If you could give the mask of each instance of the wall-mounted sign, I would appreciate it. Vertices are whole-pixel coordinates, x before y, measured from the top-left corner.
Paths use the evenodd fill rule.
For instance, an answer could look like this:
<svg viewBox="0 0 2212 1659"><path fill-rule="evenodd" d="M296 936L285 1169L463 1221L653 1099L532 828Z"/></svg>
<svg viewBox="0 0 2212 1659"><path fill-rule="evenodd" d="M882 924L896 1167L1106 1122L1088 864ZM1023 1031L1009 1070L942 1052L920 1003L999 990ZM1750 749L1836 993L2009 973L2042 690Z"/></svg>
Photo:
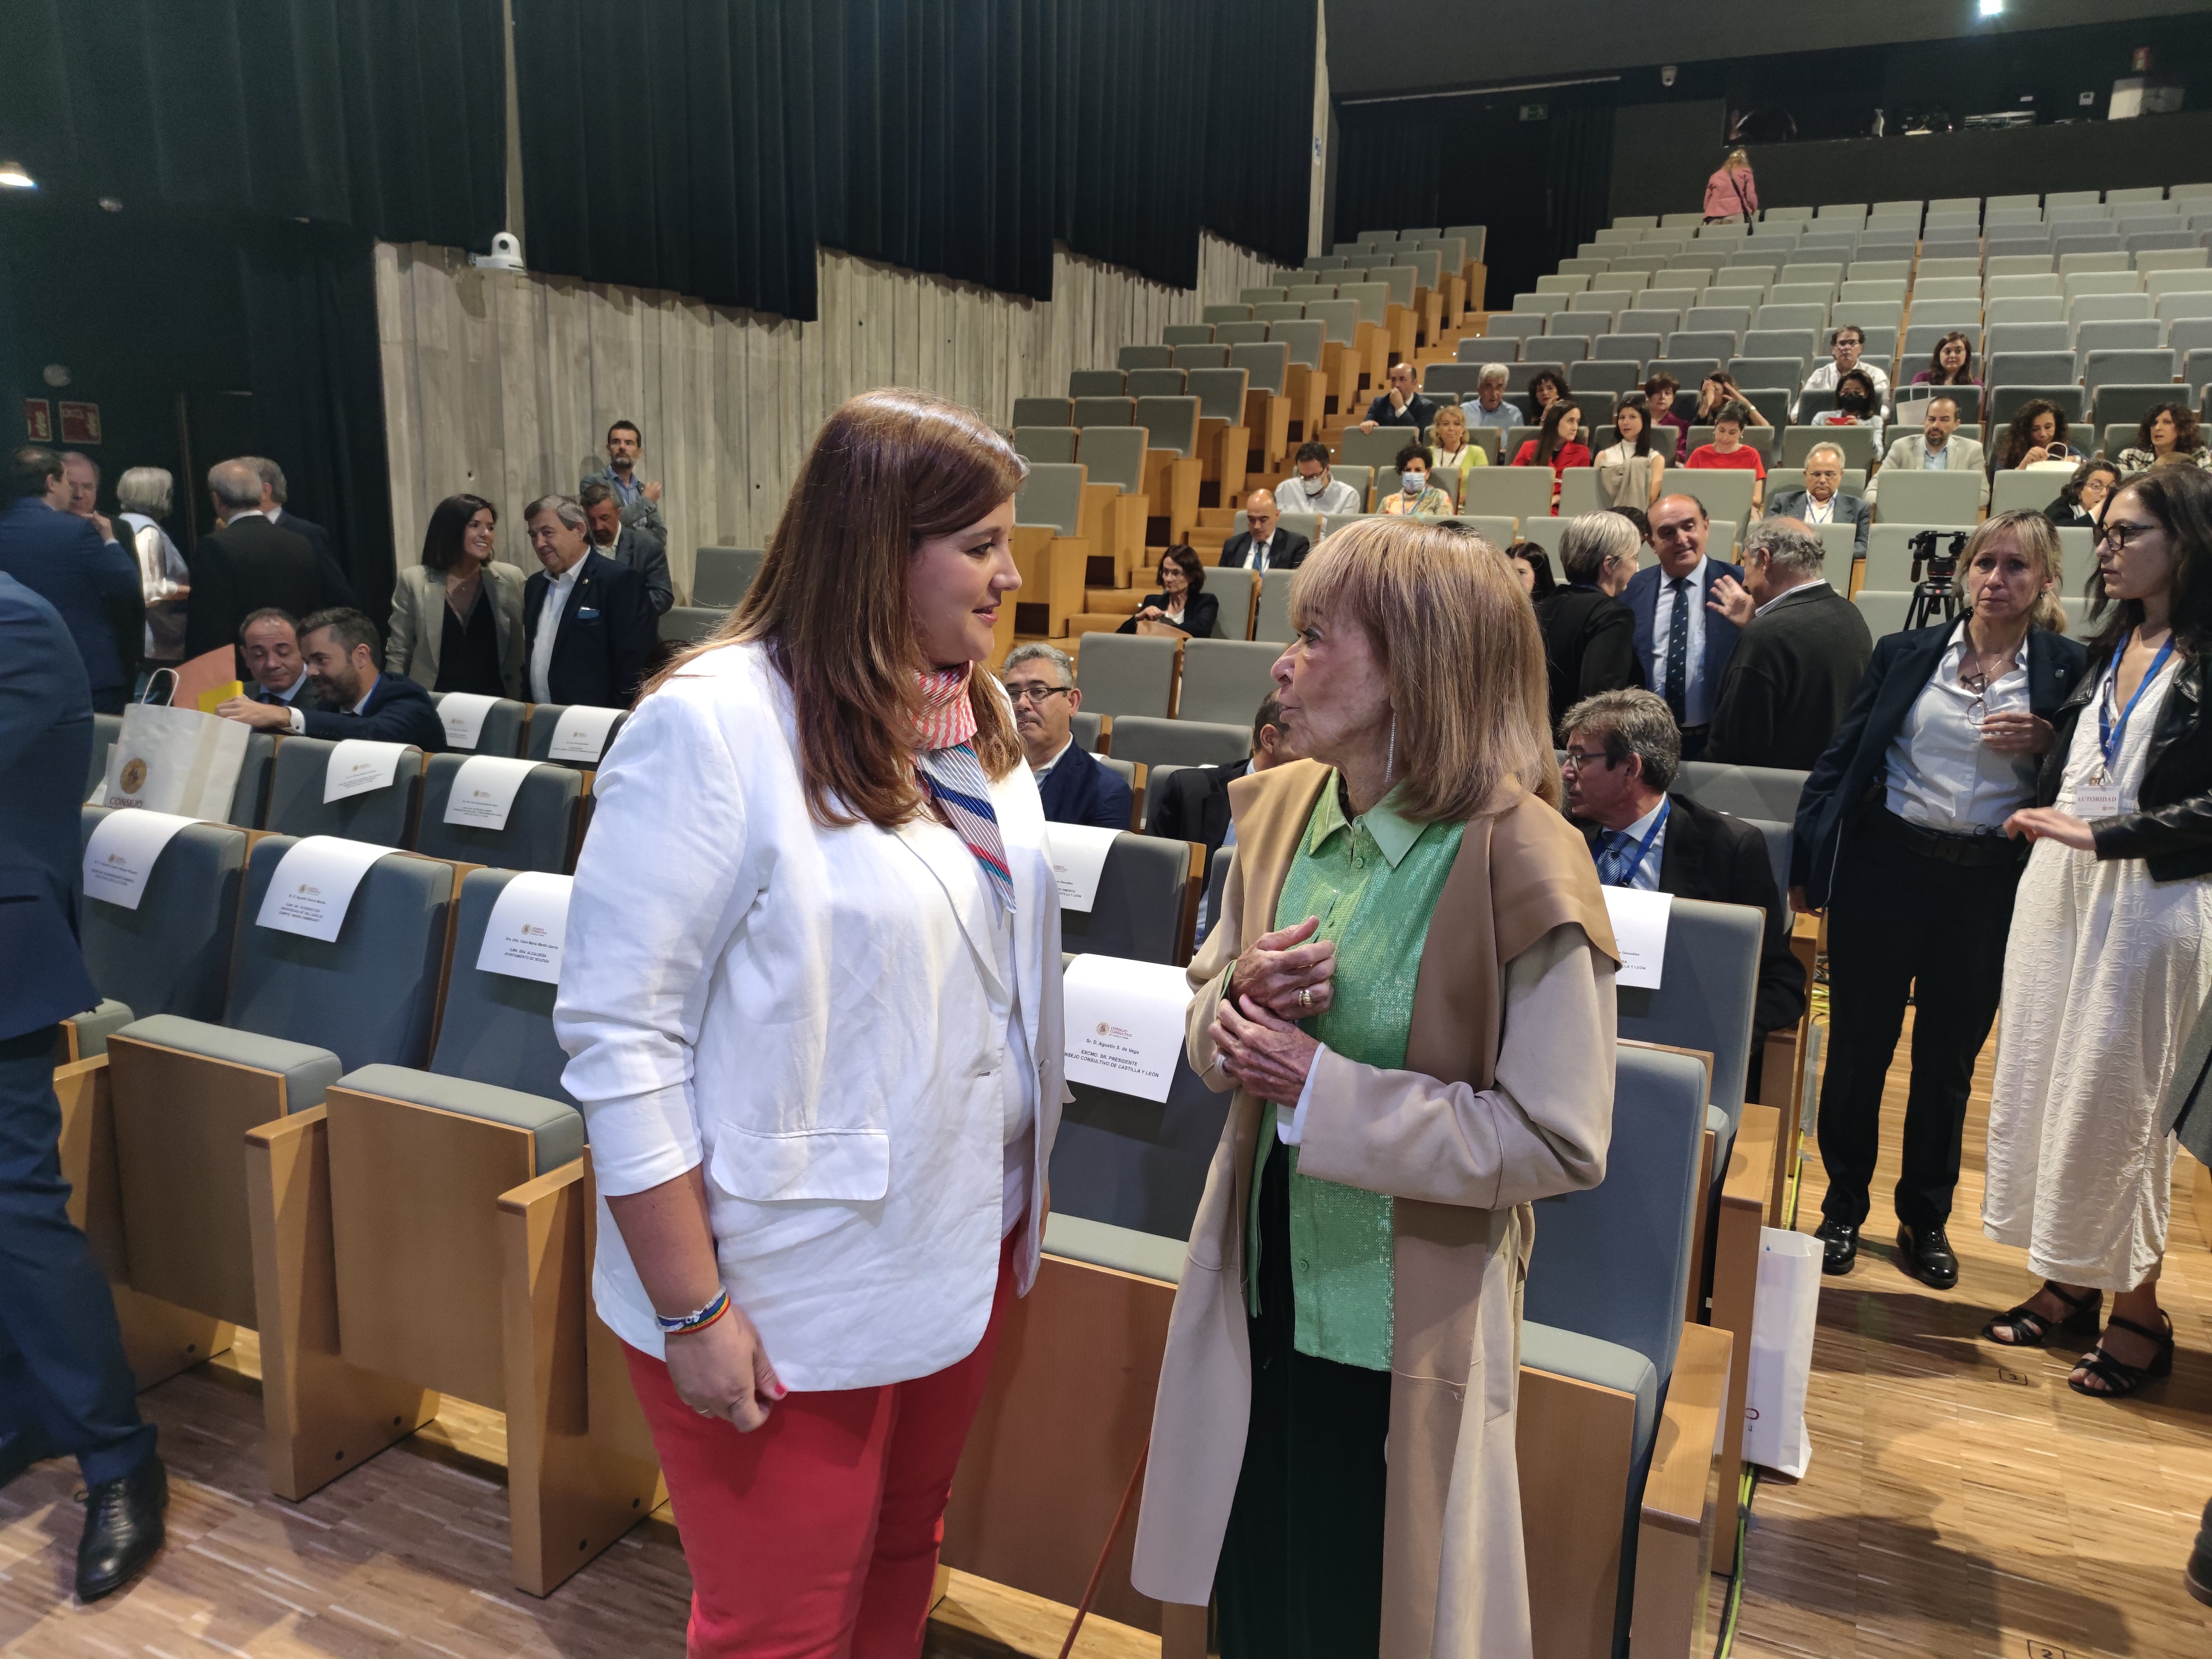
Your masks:
<svg viewBox="0 0 2212 1659"><path fill-rule="evenodd" d="M1548 119L1548 106L1545 103L1526 103L1519 106L1519 119L1523 122L1538 122Z"/></svg>
<svg viewBox="0 0 2212 1659"><path fill-rule="evenodd" d="M62 439L64 443L98 445L101 441L101 428L99 405L95 403L64 400L59 404Z"/></svg>
<svg viewBox="0 0 2212 1659"><path fill-rule="evenodd" d="M52 407L48 400L42 398L25 398L24 403L27 441L34 443L47 443L52 441Z"/></svg>

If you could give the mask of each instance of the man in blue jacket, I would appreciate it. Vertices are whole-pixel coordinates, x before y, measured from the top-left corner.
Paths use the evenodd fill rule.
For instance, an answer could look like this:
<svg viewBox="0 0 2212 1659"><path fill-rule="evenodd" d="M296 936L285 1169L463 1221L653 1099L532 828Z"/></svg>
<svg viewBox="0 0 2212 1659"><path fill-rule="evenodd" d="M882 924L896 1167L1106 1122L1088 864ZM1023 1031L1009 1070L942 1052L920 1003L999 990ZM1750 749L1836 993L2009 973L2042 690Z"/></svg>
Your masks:
<svg viewBox="0 0 2212 1659"><path fill-rule="evenodd" d="M1682 732L1682 760L1697 760L1704 750L1721 684L1741 630L1711 602L1715 584L1723 576L1738 574L1735 567L1706 556L1705 546L1711 526L1705 507L1692 495L1662 496L1650 512L1650 541L1660 562L1636 572L1620 596L1633 615L1633 645L1647 687L1667 701Z"/></svg>
<svg viewBox="0 0 2212 1659"><path fill-rule="evenodd" d="M0 814L0 1486L48 1456L75 1455L84 1480L86 1516L75 1575L78 1596L88 1602L120 1589L161 1547L167 1491L153 1426L141 1420L109 1288L84 1237L66 1215L70 1190L59 1164L60 1111L52 1079L58 1023L97 1005L78 945L79 808L93 743L93 711L85 666L58 611L25 585L0 573L0 797L8 805Z"/></svg>
<svg viewBox="0 0 2212 1659"><path fill-rule="evenodd" d="M1132 829L1133 790L1127 781L1073 742L1072 723L1082 696L1075 686L1073 659L1048 644L1029 644L1010 652L1001 678L1013 705L1018 733L1038 786L1047 821L1115 830Z"/></svg>
<svg viewBox="0 0 2212 1659"><path fill-rule="evenodd" d="M356 739L413 744L431 754L446 747L444 725L428 691L409 677L382 672L378 665L379 642L374 625L357 610L328 610L310 616L299 625L300 652L310 687L321 706L314 708L239 696L221 704L216 713L256 727L333 741Z"/></svg>
<svg viewBox="0 0 2212 1659"><path fill-rule="evenodd" d="M9 484L15 498L0 522L0 570L49 601L76 642L88 682L93 708L100 713L120 713L131 691L137 664L125 662L118 644L117 613L140 603L139 574L134 556L115 541L109 522L97 515L87 520L67 510L70 494L61 454L44 447L27 447L13 453Z"/></svg>

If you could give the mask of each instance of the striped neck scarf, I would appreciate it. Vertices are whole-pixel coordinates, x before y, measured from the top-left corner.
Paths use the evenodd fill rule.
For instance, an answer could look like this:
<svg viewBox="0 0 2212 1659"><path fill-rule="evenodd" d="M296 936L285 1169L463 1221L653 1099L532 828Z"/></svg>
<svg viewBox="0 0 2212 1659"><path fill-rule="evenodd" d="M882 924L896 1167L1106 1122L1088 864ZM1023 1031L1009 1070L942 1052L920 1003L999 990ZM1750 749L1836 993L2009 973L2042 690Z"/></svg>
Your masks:
<svg viewBox="0 0 2212 1659"><path fill-rule="evenodd" d="M923 704L916 726L916 765L921 781L956 834L959 835L990 880L991 886L1007 914L1015 908L1011 872L1001 834L989 794L988 781L972 744L978 726L969 694L973 665L917 674Z"/></svg>

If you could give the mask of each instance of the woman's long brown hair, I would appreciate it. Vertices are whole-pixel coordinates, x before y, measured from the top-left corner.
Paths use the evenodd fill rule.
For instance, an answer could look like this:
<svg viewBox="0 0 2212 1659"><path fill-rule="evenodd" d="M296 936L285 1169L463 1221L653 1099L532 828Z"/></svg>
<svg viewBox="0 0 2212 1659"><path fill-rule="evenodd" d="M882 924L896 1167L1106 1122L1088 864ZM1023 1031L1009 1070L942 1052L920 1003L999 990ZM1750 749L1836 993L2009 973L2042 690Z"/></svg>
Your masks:
<svg viewBox="0 0 2212 1659"><path fill-rule="evenodd" d="M868 821L887 830L916 816L925 806L915 769L914 728L921 710L917 672L928 670L919 648L908 580L912 557L923 541L969 528L1017 492L1027 467L1008 442L971 410L918 392L884 388L851 398L823 425L801 467L754 585L737 612L709 637L674 660L644 689L647 696L701 653L732 642L765 641L793 694L801 771L812 817L829 828ZM989 672L979 664L968 694L978 723L974 746L988 775L1001 777L1022 757L1009 709Z"/></svg>

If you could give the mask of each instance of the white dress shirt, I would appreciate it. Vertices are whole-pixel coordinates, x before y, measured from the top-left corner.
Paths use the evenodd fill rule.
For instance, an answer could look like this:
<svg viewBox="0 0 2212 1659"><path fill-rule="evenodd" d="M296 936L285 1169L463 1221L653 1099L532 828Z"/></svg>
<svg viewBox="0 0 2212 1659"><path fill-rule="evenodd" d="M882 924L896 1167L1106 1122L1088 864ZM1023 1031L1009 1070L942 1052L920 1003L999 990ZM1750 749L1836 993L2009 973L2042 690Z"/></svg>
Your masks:
<svg viewBox="0 0 2212 1659"><path fill-rule="evenodd" d="M549 703L554 701L550 690L550 669L558 627L568 599L578 580L583 563L589 556L588 549L586 554L559 575L550 580L542 604L532 650L530 666L530 687L534 702Z"/></svg>
<svg viewBox="0 0 2212 1659"><path fill-rule="evenodd" d="M1248 548L1247 566L1253 570L1264 572L1267 568L1272 551L1272 535L1267 541L1253 540Z"/></svg>
<svg viewBox="0 0 2212 1659"><path fill-rule="evenodd" d="M1808 591L1813 587L1830 585L1825 578L1815 578L1808 581L1793 586L1774 598L1757 606L1754 611L1754 617L1765 616L1784 599L1801 592Z"/></svg>
<svg viewBox="0 0 2212 1659"><path fill-rule="evenodd" d="M1047 763L1031 769L1033 779L1040 782L1049 775L1060 762L1075 744L1072 733L1070 737Z"/></svg>
<svg viewBox="0 0 2212 1659"><path fill-rule="evenodd" d="M1347 483L1331 476L1328 484L1316 495L1308 492L1302 479L1295 476L1276 492L1280 510L1328 514L1345 514L1362 513L1365 506L1358 492Z"/></svg>
<svg viewBox="0 0 2212 1659"><path fill-rule="evenodd" d="M1687 634L1683 724L1693 727L1710 724L1714 689L1706 683L1704 661L1709 589L1707 568L1701 559L1698 570L1690 576L1686 604ZM1677 620L1671 577L1662 568L1653 614L1651 653L1646 665L1648 684L1663 696L1671 631Z"/></svg>
<svg viewBox="0 0 2212 1659"><path fill-rule="evenodd" d="M1808 491L1802 504L1798 516L1809 526L1826 525L1834 522L1836 497L1832 495L1824 501L1814 497Z"/></svg>
<svg viewBox="0 0 2212 1659"><path fill-rule="evenodd" d="M1966 623L1961 619L1930 680L1919 694L1886 756L1884 782L1887 810L1915 825L1949 834L1997 834L2010 814L2033 801L2039 762L2034 755L2000 755L1983 742L1975 711L1978 703L1987 713L2028 712L2030 705L2027 645L2024 639L2010 665L1978 696L1959 678L1966 650Z"/></svg>

